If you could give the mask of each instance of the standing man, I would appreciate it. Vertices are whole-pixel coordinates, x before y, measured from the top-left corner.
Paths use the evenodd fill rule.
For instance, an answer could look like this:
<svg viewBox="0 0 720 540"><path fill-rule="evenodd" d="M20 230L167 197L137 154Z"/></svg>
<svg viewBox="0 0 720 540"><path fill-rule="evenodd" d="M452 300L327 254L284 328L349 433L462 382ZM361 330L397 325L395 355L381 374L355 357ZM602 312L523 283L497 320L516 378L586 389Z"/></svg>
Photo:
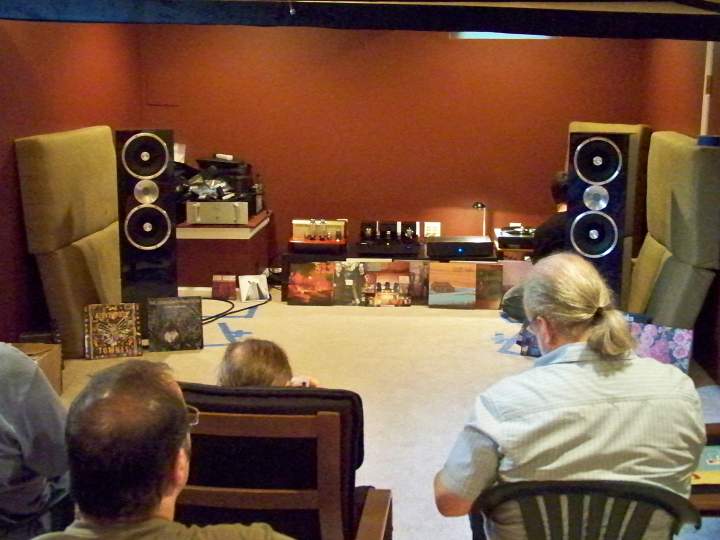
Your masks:
<svg viewBox="0 0 720 540"><path fill-rule="evenodd" d="M67 462L64 438L66 412L58 397L42 371L32 359L7 343L0 343L0 537L12 540L23 540L50 530L50 517L46 510L55 502L67 495Z"/></svg>
<svg viewBox="0 0 720 540"><path fill-rule="evenodd" d="M92 538L129 539L256 540L290 540L286 536L276 533L267 524L227 524L202 527L183 525L173 521L176 500L188 480L190 453L190 428L198 422L198 411L185 405L180 388L172 377L166 364L136 360L108 368L96 374L71 405L66 432L72 489L78 508L77 519L63 532L44 535L40 539L85 539Z"/></svg>

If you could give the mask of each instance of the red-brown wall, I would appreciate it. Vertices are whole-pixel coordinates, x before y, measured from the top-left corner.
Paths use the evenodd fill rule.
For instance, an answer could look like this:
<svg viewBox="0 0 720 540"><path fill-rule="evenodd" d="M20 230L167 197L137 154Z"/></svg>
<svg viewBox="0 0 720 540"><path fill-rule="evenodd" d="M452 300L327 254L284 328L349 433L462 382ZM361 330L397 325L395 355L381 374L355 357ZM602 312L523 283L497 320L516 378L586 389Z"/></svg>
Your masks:
<svg viewBox="0 0 720 540"><path fill-rule="evenodd" d="M555 172L564 166L568 122L572 119L632 123L641 121L645 41L566 39L535 41L474 41L450 39L447 33L276 28L155 26L143 31L143 74L149 102L142 111L144 123L173 128L193 159L218 152L235 154L252 163L266 187L268 204L274 211L278 245L282 247L289 237L292 217L350 217L352 236L358 233L360 219L398 219L442 221L445 234L478 234L481 230L480 214L470 206L479 199L487 204L494 227L518 220L535 225L554 210L548 188Z"/></svg>
<svg viewBox="0 0 720 540"><path fill-rule="evenodd" d="M543 41L457 41L442 33L427 33L278 28L90 25L0 22L0 58L7 74L0 88L0 197L5 209L0 215L0 243L4 250L0 274L0 339L14 339L19 332L46 323L40 282L26 250L12 139L19 136L99 124L174 128L177 140L187 143L190 160L216 152L231 152L251 162L267 188L269 205L275 212L277 242L281 248L289 234L289 221L295 217L350 217L354 235L360 219L412 219L442 221L445 234L480 233L480 215L469 207L477 199L487 203L495 227L517 219L534 225L553 210L548 188L553 173L564 165L568 121L647 122L657 129L674 129L695 135L699 121L699 102L704 44L687 42L562 39Z"/></svg>
<svg viewBox="0 0 720 540"><path fill-rule="evenodd" d="M0 87L0 243L2 249L0 272L0 340L14 340L21 331L46 327L48 322L42 287L34 264L27 252L18 179L13 144L15 138L29 135L101 124L114 126L136 125L140 116L139 60L135 28L131 26L109 25L83 25L0 21L0 63L3 67L3 78Z"/></svg>

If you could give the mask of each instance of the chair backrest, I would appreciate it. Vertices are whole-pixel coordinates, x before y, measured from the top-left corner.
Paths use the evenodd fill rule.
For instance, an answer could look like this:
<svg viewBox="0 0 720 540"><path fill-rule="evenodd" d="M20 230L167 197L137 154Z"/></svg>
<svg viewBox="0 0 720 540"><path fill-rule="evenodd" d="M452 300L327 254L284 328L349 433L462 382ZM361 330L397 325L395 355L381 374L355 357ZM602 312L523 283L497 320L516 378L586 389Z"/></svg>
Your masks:
<svg viewBox="0 0 720 540"><path fill-rule="evenodd" d="M601 540L621 540L642 539L656 511L666 512L670 517L667 533L667 539L677 533L683 524L688 523L700 528L700 514L688 500L677 494L666 489L643 483L622 481L532 481L501 484L482 494L473 506L473 514L480 512L489 516L504 503L514 501L518 502L527 538L533 540ZM567 536L563 535L567 528Z"/></svg>
<svg viewBox="0 0 720 540"><path fill-rule="evenodd" d="M358 395L350 391L306 388L229 388L181 382L186 401L201 411L199 424L193 429L191 469L188 485L179 498L177 520L187 523L204 524L226 522L265 521L279 531L297 538L336 540L352 538L356 527L355 472L363 460L362 419L362 402Z"/></svg>
<svg viewBox="0 0 720 540"><path fill-rule="evenodd" d="M111 128L107 126L95 126L82 129L34 136L17 139L15 145L29 251L37 261L51 318L56 322L61 335L63 356L76 358L83 356L83 309L86 304L119 302L121 297L118 229L117 180L115 150Z"/></svg>

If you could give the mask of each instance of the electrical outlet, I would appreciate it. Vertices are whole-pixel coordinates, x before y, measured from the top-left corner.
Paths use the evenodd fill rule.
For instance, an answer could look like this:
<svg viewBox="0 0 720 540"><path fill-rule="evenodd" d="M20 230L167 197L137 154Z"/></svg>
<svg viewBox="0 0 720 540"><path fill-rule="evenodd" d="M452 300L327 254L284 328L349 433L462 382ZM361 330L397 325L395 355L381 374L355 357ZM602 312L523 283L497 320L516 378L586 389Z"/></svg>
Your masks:
<svg viewBox="0 0 720 540"><path fill-rule="evenodd" d="M441 236L441 222L424 222L424 231L423 235L425 238L432 237L437 237Z"/></svg>

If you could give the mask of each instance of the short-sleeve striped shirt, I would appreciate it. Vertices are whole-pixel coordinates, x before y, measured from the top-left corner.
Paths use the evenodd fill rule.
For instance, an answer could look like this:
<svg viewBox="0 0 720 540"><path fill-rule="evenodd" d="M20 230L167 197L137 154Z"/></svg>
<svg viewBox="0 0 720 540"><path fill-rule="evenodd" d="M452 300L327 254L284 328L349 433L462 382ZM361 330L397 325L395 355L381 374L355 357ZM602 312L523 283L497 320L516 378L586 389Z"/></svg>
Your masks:
<svg viewBox="0 0 720 540"><path fill-rule="evenodd" d="M605 360L582 342L562 346L538 359L533 368L502 380L481 394L441 473L441 480L450 491L468 500L474 500L481 491L497 482L509 482L529 480L626 480L643 481L664 487L684 496L690 495L690 475L696 466L705 441L705 433L699 397L691 379L675 367L633 355L625 360Z"/></svg>

